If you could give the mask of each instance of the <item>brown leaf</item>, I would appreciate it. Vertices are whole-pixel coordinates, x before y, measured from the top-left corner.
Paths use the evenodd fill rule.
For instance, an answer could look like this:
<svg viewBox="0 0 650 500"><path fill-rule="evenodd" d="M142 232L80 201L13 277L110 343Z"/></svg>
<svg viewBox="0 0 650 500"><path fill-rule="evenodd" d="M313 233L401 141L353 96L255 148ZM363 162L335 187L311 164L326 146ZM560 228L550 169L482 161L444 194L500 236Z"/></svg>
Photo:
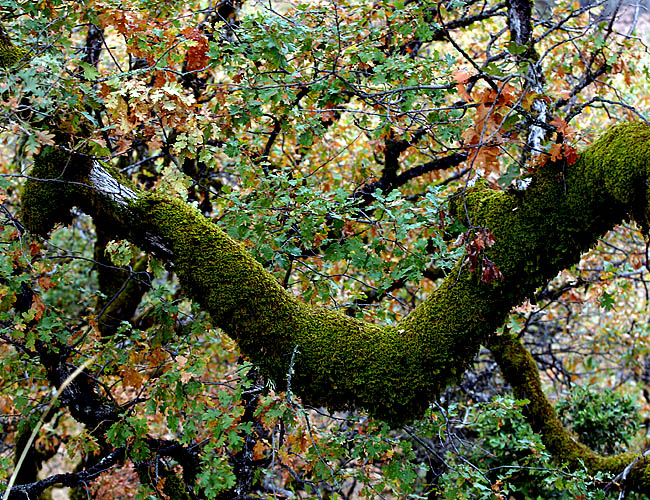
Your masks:
<svg viewBox="0 0 650 500"><path fill-rule="evenodd" d="M38 141L41 145L53 145L55 144L54 139L54 134L44 131L34 131L34 133Z"/></svg>
<svg viewBox="0 0 650 500"><path fill-rule="evenodd" d="M40 246L35 242L31 242L30 245L30 255L33 256L38 255L40 252Z"/></svg>
<svg viewBox="0 0 650 500"><path fill-rule="evenodd" d="M32 304L30 309L35 311L34 321L40 321L46 308L46 306L42 300L41 296L35 293L32 299Z"/></svg>
<svg viewBox="0 0 650 500"><path fill-rule="evenodd" d="M551 148L550 152L551 160L555 162L561 160L563 156L562 148L562 144L554 144Z"/></svg>
<svg viewBox="0 0 650 500"><path fill-rule="evenodd" d="M554 126L557 130L558 133L562 134L562 136L567 137L574 133L570 130L569 126L565 120L560 117L558 117L548 123Z"/></svg>
<svg viewBox="0 0 650 500"><path fill-rule="evenodd" d="M254 446L253 451L253 459L256 460L260 460L264 458L264 451L265 447L263 442L261 441L257 441Z"/></svg>
<svg viewBox="0 0 650 500"><path fill-rule="evenodd" d="M47 290L53 287L54 285L51 280L48 276L43 276L38 278L38 283L40 287L43 291Z"/></svg>
<svg viewBox="0 0 650 500"><path fill-rule="evenodd" d="M489 284L496 279L502 279L503 277L502 273L497 268L492 261L485 257L483 262L481 275L481 279L484 283Z"/></svg>
<svg viewBox="0 0 650 500"><path fill-rule="evenodd" d="M143 376L136 370L130 366L126 366L122 371L121 376L122 374L123 385L126 387L132 387L137 390L142 386L143 380Z"/></svg>

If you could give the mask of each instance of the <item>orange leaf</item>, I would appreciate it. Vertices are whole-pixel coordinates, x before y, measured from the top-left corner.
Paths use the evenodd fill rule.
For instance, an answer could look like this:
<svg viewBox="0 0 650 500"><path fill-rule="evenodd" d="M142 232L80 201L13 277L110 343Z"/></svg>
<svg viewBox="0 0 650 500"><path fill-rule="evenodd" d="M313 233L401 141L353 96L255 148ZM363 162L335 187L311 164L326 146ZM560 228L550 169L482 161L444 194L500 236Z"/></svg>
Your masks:
<svg viewBox="0 0 650 500"><path fill-rule="evenodd" d="M37 294L33 295L32 303L30 309L35 311L34 319L36 322L40 321L46 308L46 306L42 300L41 296Z"/></svg>
<svg viewBox="0 0 650 500"><path fill-rule="evenodd" d="M460 70L456 72L453 75L454 80L458 83L462 83L463 84L468 82L471 75L466 71L464 70Z"/></svg>
<svg viewBox="0 0 650 500"><path fill-rule="evenodd" d="M499 101L504 105L509 105L513 103L517 100L517 89L508 83L506 83L500 90Z"/></svg>
<svg viewBox="0 0 650 500"><path fill-rule="evenodd" d="M559 117L548 123L556 128L558 132L565 136L568 135L569 130L568 125L564 119L560 117Z"/></svg>
<svg viewBox="0 0 650 500"><path fill-rule="evenodd" d="M465 88L465 84L468 82L471 75L465 70L461 70L454 73L453 77L457 84L457 89L459 93L463 98L466 102L470 102L472 100L470 95Z"/></svg>
<svg viewBox="0 0 650 500"><path fill-rule="evenodd" d="M157 346L156 348L151 351L148 356L148 361L151 367L156 367L162 364L168 357L167 353Z"/></svg>
<svg viewBox="0 0 650 500"><path fill-rule="evenodd" d="M43 276L38 278L38 283L39 285L42 290L48 290L48 289L53 287L54 285L51 280L48 276Z"/></svg>
<svg viewBox="0 0 650 500"><path fill-rule="evenodd" d="M31 242L30 245L30 255L33 256L34 256L40 253L40 246L35 242Z"/></svg>
<svg viewBox="0 0 650 500"><path fill-rule="evenodd" d="M564 159L569 166L575 164L578 158L578 156L576 148L567 144L554 144L550 151L551 160L555 162Z"/></svg>
<svg viewBox="0 0 650 500"><path fill-rule="evenodd" d="M561 160L563 156L562 148L562 144L554 144L550 150L551 160L555 162Z"/></svg>
<svg viewBox="0 0 650 500"><path fill-rule="evenodd" d="M500 152L498 147L492 146L483 146L478 151L476 159L478 163L483 165L485 169L485 173L498 172L500 165L499 158Z"/></svg>
<svg viewBox="0 0 650 500"><path fill-rule="evenodd" d="M261 441L257 441L254 446L253 451L253 459L256 460L260 460L264 458L264 443Z"/></svg>
<svg viewBox="0 0 650 500"><path fill-rule="evenodd" d="M122 372L122 378L124 386L128 387L132 387L138 389L142 386L143 378L141 374L131 366L126 366Z"/></svg>
<svg viewBox="0 0 650 500"><path fill-rule="evenodd" d="M187 71L195 71L203 69L208 65L210 59L208 55L208 41L206 37L201 34L195 34L189 38L196 43L187 50Z"/></svg>

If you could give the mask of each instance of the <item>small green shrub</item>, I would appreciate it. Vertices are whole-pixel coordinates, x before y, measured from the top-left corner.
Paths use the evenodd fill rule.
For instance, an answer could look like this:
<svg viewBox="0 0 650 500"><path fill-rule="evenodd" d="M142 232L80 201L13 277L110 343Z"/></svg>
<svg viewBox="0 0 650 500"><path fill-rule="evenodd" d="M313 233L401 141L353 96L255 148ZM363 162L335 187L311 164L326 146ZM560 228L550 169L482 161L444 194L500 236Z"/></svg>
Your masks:
<svg viewBox="0 0 650 500"><path fill-rule="evenodd" d="M542 442L540 436L533 431L522 413L528 400L516 400L506 395L495 399L487 404L477 405L475 416L464 427L467 437L463 456L449 456L447 462L449 470L443 474L438 485L441 499L468 499L563 500L573 500L577 498L596 500L611 498L600 488L610 479L603 474L591 475L585 470L570 470L563 464L556 463Z"/></svg>
<svg viewBox="0 0 650 500"><path fill-rule="evenodd" d="M557 412L564 425L572 429L583 443L599 453L610 454L624 450L635 435L641 423L638 409L630 396L625 396L612 391L601 392L587 387L575 386L568 394L566 398L560 401L556 405Z"/></svg>

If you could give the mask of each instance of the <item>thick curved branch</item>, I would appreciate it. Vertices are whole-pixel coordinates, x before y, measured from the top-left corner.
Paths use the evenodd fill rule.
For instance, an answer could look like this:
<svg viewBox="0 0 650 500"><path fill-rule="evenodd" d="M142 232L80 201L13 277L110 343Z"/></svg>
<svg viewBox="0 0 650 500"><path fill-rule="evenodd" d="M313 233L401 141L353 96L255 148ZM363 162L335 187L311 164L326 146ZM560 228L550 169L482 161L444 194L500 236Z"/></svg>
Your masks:
<svg viewBox="0 0 650 500"><path fill-rule="evenodd" d="M648 460L629 453L605 459L579 443L562 428L553 409L541 391L538 373L530 355L510 337L493 337L493 333L512 308L563 269L571 265L611 227L629 217L648 228L648 186L650 151L650 126L635 123L615 127L581 155L576 165L548 164L537 169L526 192L495 191L480 183L451 200L452 212L474 227L489 228L497 243L484 253L499 269L504 278L487 284L460 262L435 292L398 325L381 327L328 310L308 307L289 294L244 248L196 210L180 200L138 190L116 172L86 156L44 148L23 191L23 222L31 231L45 235L57 223L71 220L70 209L78 207L91 215L104 232L128 239L171 262L185 292L209 312L216 324L233 337L266 376L283 386L292 360L292 389L312 404L333 407L363 406L376 416L396 424L419 416L441 389L457 380L473 359L481 343L489 344L507 379L521 396L530 399L529 418L555 457L576 466L584 462L590 469L618 473L636 459L629 478L642 484ZM527 44L530 4L510 2L509 23L514 42ZM50 484L90 479L123 458L123 449L118 449L91 468L75 474L49 477ZM0 66L9 67L24 58L26 52L15 48L0 25ZM34 495L45 483L19 486L12 494ZM50 360L52 381L62 378L65 367ZM81 418L87 417L83 408L70 408ZM534 84L543 81L539 75L530 75Z"/></svg>
<svg viewBox="0 0 650 500"><path fill-rule="evenodd" d="M242 351L261 367L262 373L283 386L293 351L297 348L292 387L310 403L334 408L360 406L388 421L399 422L418 417L442 388L455 381L469 364L480 346L506 318L509 310L566 267L570 266L605 232L631 214L644 225L646 220L646 197L647 163L650 156L650 126L634 123L616 127L583 153L575 166L549 164L539 169L526 192L497 192L480 183L452 201L452 211L473 225L490 228L497 243L486 254L505 277L488 285L459 264L434 293L398 325L382 327L365 323L330 310L307 307L291 295L236 242L192 207L177 199L141 192L107 168L101 168L88 158L50 150L41 154L32 171L35 178L26 183L23 194L23 221L30 230L45 234L73 206L79 206L108 230L170 260L185 292L200 303L218 325L238 342ZM105 176L111 175L115 182L106 182Z"/></svg>

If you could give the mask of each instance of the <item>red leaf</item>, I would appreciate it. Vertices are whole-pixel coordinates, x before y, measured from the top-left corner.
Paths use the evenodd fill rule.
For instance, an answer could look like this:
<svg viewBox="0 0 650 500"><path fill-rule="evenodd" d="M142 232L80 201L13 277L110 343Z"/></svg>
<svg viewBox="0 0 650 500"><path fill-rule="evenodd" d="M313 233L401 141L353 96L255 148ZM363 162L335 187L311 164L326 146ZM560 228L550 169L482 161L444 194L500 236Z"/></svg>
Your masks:
<svg viewBox="0 0 650 500"><path fill-rule="evenodd" d="M202 33L195 29L187 35L188 39L194 42L192 46L188 48L187 55L187 71L197 71L206 68L209 62L208 49L208 40Z"/></svg>
<svg viewBox="0 0 650 500"><path fill-rule="evenodd" d="M491 262L486 256L483 261L482 271L481 275L481 279L484 283L489 284L496 279L502 279L503 277L502 273L497 268L492 261Z"/></svg>
<svg viewBox="0 0 650 500"><path fill-rule="evenodd" d="M578 158L578 156L576 148L565 144L564 147L564 156L566 160L568 166L575 164Z"/></svg>

